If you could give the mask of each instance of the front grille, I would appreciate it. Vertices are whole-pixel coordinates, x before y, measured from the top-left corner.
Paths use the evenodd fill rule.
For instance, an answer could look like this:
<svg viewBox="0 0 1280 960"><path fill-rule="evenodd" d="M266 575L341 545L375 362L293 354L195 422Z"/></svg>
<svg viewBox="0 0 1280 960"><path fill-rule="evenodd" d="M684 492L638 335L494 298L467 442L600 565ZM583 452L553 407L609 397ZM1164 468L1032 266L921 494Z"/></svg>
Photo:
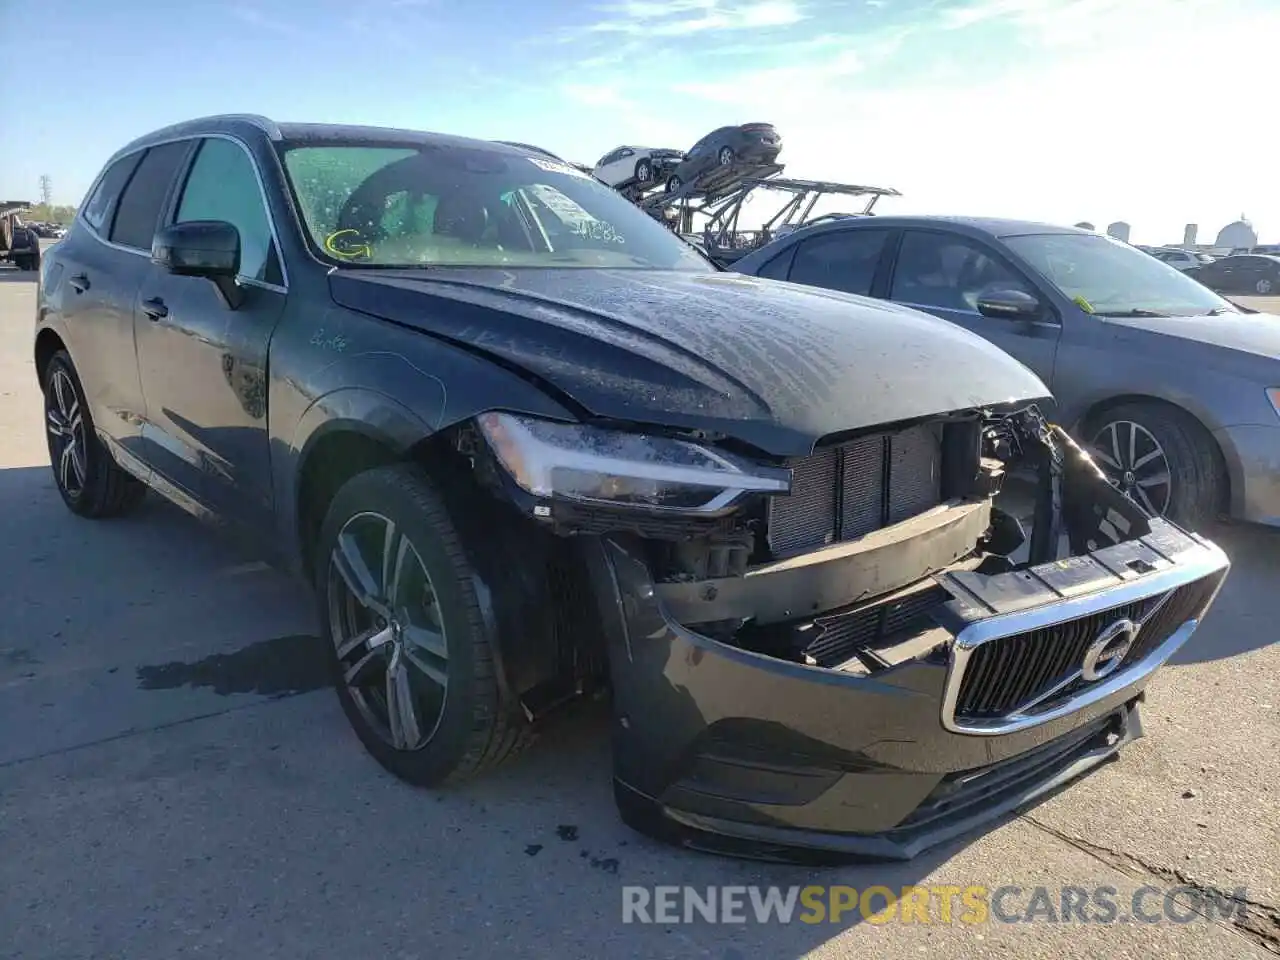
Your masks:
<svg viewBox="0 0 1280 960"><path fill-rule="evenodd" d="M949 598L944 589L937 587L915 592L907 596L817 618L815 623L819 634L800 651L819 666L832 667L848 661L859 648L873 646L897 635L909 632L913 628L932 623L925 618L929 610Z"/></svg>
<svg viewBox="0 0 1280 960"><path fill-rule="evenodd" d="M1163 644L1176 630L1210 600L1218 579L1211 575L1176 588L1170 592L1106 609L1060 624L996 638L975 647L968 659L955 702L954 715L958 721L979 721L1006 717L1079 674L1087 650L1105 628L1123 617L1143 626L1121 669L1134 664ZM1089 684L1078 679L1060 690L1052 702L1064 701Z"/></svg>
<svg viewBox="0 0 1280 960"><path fill-rule="evenodd" d="M941 503L942 424L926 423L893 433L877 433L822 449L793 463L792 495L770 500L767 541L776 558L786 558L832 543L855 539L887 525L904 520Z"/></svg>

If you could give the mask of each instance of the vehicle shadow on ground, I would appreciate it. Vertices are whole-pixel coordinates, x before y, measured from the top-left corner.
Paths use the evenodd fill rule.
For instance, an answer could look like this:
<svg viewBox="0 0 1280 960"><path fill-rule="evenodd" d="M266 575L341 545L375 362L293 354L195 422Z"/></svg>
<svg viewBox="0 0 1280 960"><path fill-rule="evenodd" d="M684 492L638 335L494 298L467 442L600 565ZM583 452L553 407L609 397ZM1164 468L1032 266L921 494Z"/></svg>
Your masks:
<svg viewBox="0 0 1280 960"><path fill-rule="evenodd" d="M0 267L0 283L36 283L39 275L36 271L22 271L12 268Z"/></svg>
<svg viewBox="0 0 1280 960"><path fill-rule="evenodd" d="M1280 531L1248 524L1220 523L1204 528L1200 533L1221 546L1232 562L1231 570L1214 604L1192 638L1169 662L1181 665L1225 659L1268 646L1277 639L1276 623L1280 622L1280 593L1276 589L1276 568L1280 555Z"/></svg>

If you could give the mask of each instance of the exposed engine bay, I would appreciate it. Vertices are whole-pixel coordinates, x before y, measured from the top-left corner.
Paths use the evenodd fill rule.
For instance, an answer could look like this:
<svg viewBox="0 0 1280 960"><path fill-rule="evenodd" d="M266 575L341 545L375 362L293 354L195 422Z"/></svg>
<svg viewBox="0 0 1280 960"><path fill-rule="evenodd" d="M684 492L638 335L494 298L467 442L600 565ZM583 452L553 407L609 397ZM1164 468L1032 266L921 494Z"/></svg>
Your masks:
<svg viewBox="0 0 1280 960"><path fill-rule="evenodd" d="M986 411L868 435L887 449L884 483L868 484L865 475L836 488L836 496L852 487L859 500L836 505L834 527L856 534L803 552L785 548L799 538L779 536L776 525L786 514L765 504L702 538L680 542L650 541L647 549L658 595L678 623L725 643L785 660L854 673L872 673L931 652L951 639L929 614L952 597L944 576L957 573L998 574L1059 559L1064 533L1073 555L1146 535L1151 530L1145 512L1111 484L1084 451L1062 429L1048 424L1035 406L999 416ZM1029 538L1018 518L993 504L1011 471L1036 478L1035 518ZM922 425L937 445L920 463L910 464L911 453L892 450L892 436L909 437L918 450ZM813 502L815 491L799 491L805 517L825 516L823 506ZM915 474L899 477L891 472L898 464L913 467ZM867 521L866 499L885 510ZM1020 564L1009 558L1023 552Z"/></svg>

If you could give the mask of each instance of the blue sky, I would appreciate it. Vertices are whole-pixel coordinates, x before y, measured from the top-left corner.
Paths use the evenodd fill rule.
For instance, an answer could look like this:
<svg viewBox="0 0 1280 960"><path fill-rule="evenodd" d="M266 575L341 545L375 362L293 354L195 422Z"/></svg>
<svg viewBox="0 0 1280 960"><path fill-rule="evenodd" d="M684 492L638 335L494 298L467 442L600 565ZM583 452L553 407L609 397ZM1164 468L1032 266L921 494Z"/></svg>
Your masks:
<svg viewBox="0 0 1280 960"><path fill-rule="evenodd" d="M993 214L1072 222L1130 220L1136 240L1173 241L1190 220L1209 233L1244 211L1268 240L1280 240L1274 69L1268 69L1280 31L1280 0L521 0L186 0L182 4L149 0L0 2L0 35L48 38L67 57L42 71L35 97L10 83L0 92L6 144L25 143L25 151L0 150L0 195L35 197L40 174L50 174L56 202L77 202L106 155L135 135L176 120L217 112L258 112L280 119L362 122L536 142L573 159L591 162L620 143L684 147L716 125L769 120L783 132L788 175L894 185L906 195L883 211Z"/></svg>

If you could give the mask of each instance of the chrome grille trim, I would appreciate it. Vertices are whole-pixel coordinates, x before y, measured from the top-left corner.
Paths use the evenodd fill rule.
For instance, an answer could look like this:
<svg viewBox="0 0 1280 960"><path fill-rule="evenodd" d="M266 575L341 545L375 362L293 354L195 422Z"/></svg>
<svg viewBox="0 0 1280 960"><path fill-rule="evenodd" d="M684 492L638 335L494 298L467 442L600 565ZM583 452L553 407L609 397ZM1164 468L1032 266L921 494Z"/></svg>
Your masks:
<svg viewBox="0 0 1280 960"><path fill-rule="evenodd" d="M942 708L942 725L952 732L982 736L1001 735L1034 727L1068 715L1142 682L1186 643L1217 596L1231 565L1222 549L1205 540L1188 538L1189 547L1169 558L1173 565L1097 591L1066 598L1058 598L1033 608L979 620L962 629L952 645ZM1065 683L1047 693L1064 693L1065 699L1053 699L1044 694L1001 717L976 719L958 715L957 706L967 670L977 649L991 642L1062 625L1116 608L1153 602L1147 617L1158 617L1157 602L1177 589L1209 577L1217 580L1204 602L1155 648L1139 650L1139 659L1129 659L1112 675L1069 691Z"/></svg>

